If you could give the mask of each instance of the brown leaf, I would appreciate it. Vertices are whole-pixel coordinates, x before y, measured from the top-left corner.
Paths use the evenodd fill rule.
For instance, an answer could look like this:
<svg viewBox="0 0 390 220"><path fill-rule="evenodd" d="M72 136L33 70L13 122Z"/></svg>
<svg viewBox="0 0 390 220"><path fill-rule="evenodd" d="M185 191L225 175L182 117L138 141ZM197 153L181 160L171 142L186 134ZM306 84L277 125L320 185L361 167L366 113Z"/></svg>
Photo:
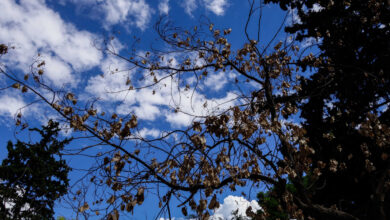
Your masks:
<svg viewBox="0 0 390 220"><path fill-rule="evenodd" d="M89 209L89 206L87 202L85 202L84 205L79 208L79 211L82 212L83 212Z"/></svg>
<svg viewBox="0 0 390 220"><path fill-rule="evenodd" d="M114 203L116 199L115 195L112 195L107 201L107 203L112 204Z"/></svg>
<svg viewBox="0 0 390 220"><path fill-rule="evenodd" d="M187 216L188 214L186 207L183 207L181 210L184 216Z"/></svg>

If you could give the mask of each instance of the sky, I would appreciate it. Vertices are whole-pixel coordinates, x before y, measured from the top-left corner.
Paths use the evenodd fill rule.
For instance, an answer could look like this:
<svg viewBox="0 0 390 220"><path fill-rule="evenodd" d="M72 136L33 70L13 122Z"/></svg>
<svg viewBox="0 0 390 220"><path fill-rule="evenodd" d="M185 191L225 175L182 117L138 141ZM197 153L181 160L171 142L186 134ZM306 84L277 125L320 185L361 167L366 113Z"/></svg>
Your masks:
<svg viewBox="0 0 390 220"><path fill-rule="evenodd" d="M153 25L162 16L171 21L177 26L190 28L208 19L219 28L233 28L230 40L234 49L243 45L244 27L249 6L247 1L233 0L58 0L0 0L0 42L12 47L8 54L1 58L0 63L21 77L39 62L45 60L45 83L56 89L69 90L78 95L78 99L86 102L92 97L99 98L98 110L123 114L133 113L137 115L142 125L138 135L153 137L159 137L161 131L185 127L191 123L194 115L205 115L223 110L237 103L238 90L233 83L237 75L232 71L218 71L211 74L196 90L173 92L171 88L176 85L182 88L186 85L193 87L196 82L190 75L180 81L167 79L158 86L130 92L117 92L128 88L124 82L128 79L135 81L141 86L151 82L147 80L138 82L139 70L130 69L130 65L117 57L103 52L101 48L105 40L111 39L110 48L118 53L126 55L135 36L141 39L137 49L141 53L151 48L164 48L164 44L159 40ZM37 99L31 94L22 95L12 90L0 90L0 130L2 134L0 141L0 160L6 156L5 143L16 138L30 138L26 132L21 132L14 126L16 113L22 112L24 119L37 126L57 116L40 102L29 105ZM269 42L282 21L285 14L274 5L268 5L263 8L264 15L261 25L262 29L260 43ZM220 209L215 211L214 216L227 218L235 207L245 207L255 196L244 198L227 194ZM159 208L147 208L135 213L131 218L137 219L154 218ZM68 217L67 210L60 204L56 204L56 214ZM68 158L70 165L77 167L89 166L73 158ZM0 87L5 87L9 82L0 75ZM77 179L78 172L74 171L71 175L71 179ZM173 64L181 58L172 55ZM175 216L180 219L180 211L174 211ZM254 89L255 85L248 84L246 89ZM276 40L285 40L284 36L277 36ZM146 201L148 207L153 207L152 202ZM67 136L72 135L70 131L61 135ZM179 114L173 111L177 108L181 108ZM207 108L203 107L207 102Z"/></svg>

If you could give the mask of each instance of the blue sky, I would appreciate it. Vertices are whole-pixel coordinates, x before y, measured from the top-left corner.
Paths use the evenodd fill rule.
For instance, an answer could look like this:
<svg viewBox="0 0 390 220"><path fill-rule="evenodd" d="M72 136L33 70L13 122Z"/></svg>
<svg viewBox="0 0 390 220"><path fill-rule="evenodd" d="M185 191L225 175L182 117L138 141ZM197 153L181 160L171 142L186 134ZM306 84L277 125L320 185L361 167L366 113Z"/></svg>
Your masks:
<svg viewBox="0 0 390 220"><path fill-rule="evenodd" d="M1 63L20 76L29 71L35 60L45 60L45 82L54 88L69 90L76 94L81 102L87 102L90 97L101 98L97 105L98 111L115 112L124 115L132 112L138 116L141 126L138 134L147 137L158 137L161 131L177 128L182 128L190 124L196 114L200 116L223 110L237 103L238 89L233 83L237 75L232 71L220 71L212 73L195 91L172 93L170 85L182 87L186 84L194 86L194 79L186 75L182 82L168 81L161 83L169 85L123 93L112 93L127 88L124 82L129 78L134 82L139 78L137 70L129 69L130 65L117 57L105 53L100 50L103 40L115 37L111 42L112 48L120 54L126 56L134 35L141 39L137 50L145 52L151 47L164 48L153 27L156 21L163 15L177 26L191 28L208 18L218 29L233 28L229 40L235 50L244 44L244 27L249 7L248 1L234 0L69 0L0 0L2 11L0 15L0 42L14 47L7 56L1 58ZM5 142L16 137L28 139L26 131L15 134L14 117L17 112L22 111L24 119L31 125L38 125L52 118L58 118L55 114L41 103L25 106L36 99L30 94L23 95L11 90L0 90L0 130L2 134L0 140L1 148L5 149ZM275 5L266 5L263 9L262 27L260 45L269 42L286 14ZM153 219L159 211L152 195L146 202L131 218L137 219ZM76 168L87 168L92 164L92 160L69 157L69 163ZM73 217L59 204L56 209L58 214L68 217ZM1 75L0 86L4 88L9 82ZM253 90L256 85L248 84L243 90ZM78 178L79 173L75 172L70 175L73 181ZM282 34L276 37L275 43L286 38ZM88 153L98 153L102 148L96 148ZM6 151L1 150L0 159L6 156ZM180 211L173 210L174 216L181 216ZM251 199L255 198L256 190L252 190ZM254 28L249 28L251 34L255 37ZM78 142L79 145L88 145L88 142ZM179 113L173 112L177 108L181 108ZM203 107L206 101L209 107ZM249 27L256 27L252 22ZM157 93L152 95L153 89ZM62 135L71 135L70 132ZM226 193L226 195L238 193Z"/></svg>

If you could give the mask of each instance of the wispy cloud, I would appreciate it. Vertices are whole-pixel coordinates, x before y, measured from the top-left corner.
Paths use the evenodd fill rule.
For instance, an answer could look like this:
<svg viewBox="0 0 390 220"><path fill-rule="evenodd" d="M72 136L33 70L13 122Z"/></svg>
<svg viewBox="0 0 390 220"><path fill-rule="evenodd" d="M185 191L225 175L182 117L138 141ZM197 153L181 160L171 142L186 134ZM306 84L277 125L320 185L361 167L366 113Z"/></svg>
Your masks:
<svg viewBox="0 0 390 220"><path fill-rule="evenodd" d="M193 11L196 10L197 7L196 0L186 0L188 1L183 1L183 6L185 10L185 12L191 16L192 16Z"/></svg>
<svg viewBox="0 0 390 220"><path fill-rule="evenodd" d="M198 7L198 5L202 5L208 10L212 12L217 15L224 15L226 9L228 5L228 4L227 0L186 0L188 1L183 1L183 6L185 10L185 12L191 16L192 16L194 10L195 11Z"/></svg>
<svg viewBox="0 0 390 220"><path fill-rule="evenodd" d="M158 6L158 7L160 14L163 14L168 15L169 13L170 8L169 5L169 0L160 0L160 2Z"/></svg>

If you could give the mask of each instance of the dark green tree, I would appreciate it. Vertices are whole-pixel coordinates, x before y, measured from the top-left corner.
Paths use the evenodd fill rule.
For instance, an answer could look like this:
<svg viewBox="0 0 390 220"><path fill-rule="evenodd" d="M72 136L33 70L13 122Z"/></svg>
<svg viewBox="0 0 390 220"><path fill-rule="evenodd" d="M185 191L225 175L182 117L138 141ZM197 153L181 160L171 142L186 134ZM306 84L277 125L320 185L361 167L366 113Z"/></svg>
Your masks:
<svg viewBox="0 0 390 220"><path fill-rule="evenodd" d="M60 130L57 122L49 121L48 125L44 126L40 129L30 129L39 133L42 138L39 142L32 144L23 142L18 140L16 144L8 141L8 157L4 159L0 167L0 219L54 219L54 213L53 209L55 200L67 193L67 189L69 185L68 174L70 170L65 160L61 158L60 152L71 139L58 140L58 133Z"/></svg>
<svg viewBox="0 0 390 220"><path fill-rule="evenodd" d="M257 211L257 215L261 220L260 215L261 217L262 215L263 219L271 220L287 220L289 215L288 214L282 207L280 201L276 198L279 194L280 196L280 190L282 189L277 188L273 188L267 192L262 192L258 193L257 197L259 205L263 208ZM296 192L295 191L292 184L289 184L285 187L292 193Z"/></svg>
<svg viewBox="0 0 390 220"><path fill-rule="evenodd" d="M351 1L313 0L269 0L268 2L279 3L282 9L294 10L300 19L285 30L296 35L299 41L311 38L317 39L320 52L318 56L322 58L323 63L311 63L301 59L301 67L306 68L311 67L313 73L311 77L302 81L301 97L307 97L307 102L301 103L301 116L305 121L304 125L310 145L316 151L313 156L312 171L319 174L319 178L313 178L312 189L315 189L309 197L299 199L298 203L307 215L320 219L331 219L325 210L316 209L312 204L319 204L340 211L338 215L331 216L335 219L388 219L390 215L390 192L389 177L390 161L388 156L390 152L389 142L390 110L387 106L390 101L390 76L389 72L390 48L390 2L385 0L355 0ZM296 179L296 186L300 185L301 191L308 190Z"/></svg>

